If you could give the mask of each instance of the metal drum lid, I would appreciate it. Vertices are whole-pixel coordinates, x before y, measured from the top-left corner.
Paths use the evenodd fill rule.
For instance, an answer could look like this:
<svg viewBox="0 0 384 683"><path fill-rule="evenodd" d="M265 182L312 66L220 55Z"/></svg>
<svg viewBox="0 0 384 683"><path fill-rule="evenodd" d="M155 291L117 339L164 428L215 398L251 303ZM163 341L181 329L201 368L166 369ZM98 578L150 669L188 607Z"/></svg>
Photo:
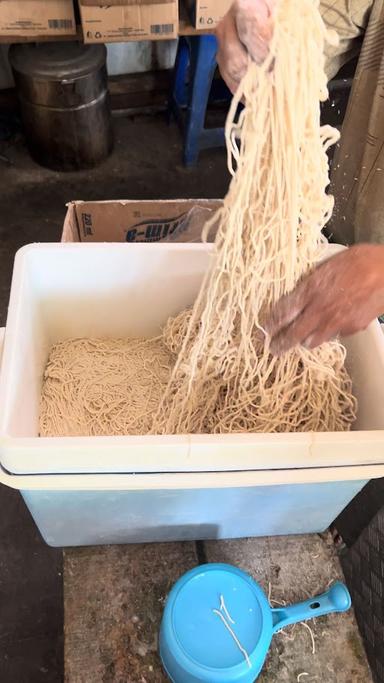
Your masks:
<svg viewBox="0 0 384 683"><path fill-rule="evenodd" d="M80 78L96 71L104 66L106 59L106 47L102 44L86 45L76 42L49 42L37 44L16 44L11 46L9 53L9 59L12 67L15 71L30 77L45 80L59 80Z"/></svg>

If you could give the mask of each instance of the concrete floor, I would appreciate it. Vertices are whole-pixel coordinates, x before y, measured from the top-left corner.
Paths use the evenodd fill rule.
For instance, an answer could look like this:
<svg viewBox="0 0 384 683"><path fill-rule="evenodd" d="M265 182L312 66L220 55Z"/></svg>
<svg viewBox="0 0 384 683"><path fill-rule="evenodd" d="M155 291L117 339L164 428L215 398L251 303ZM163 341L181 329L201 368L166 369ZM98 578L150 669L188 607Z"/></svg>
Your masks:
<svg viewBox="0 0 384 683"><path fill-rule="evenodd" d="M116 146L113 155L97 169L87 172L61 174L42 169L31 161L21 140L11 144L0 143L0 153L9 157L10 165L1 163L0 208L0 326L5 324L14 253L22 245L36 241L56 241L60 239L66 202L76 199L130 199L196 197L218 198L224 195L228 182L224 150L204 152L196 169L186 169L182 166L180 136L175 126L168 127L160 114L157 118L115 119ZM1 487L0 492L0 683L60 683L63 679L63 625L62 552L48 548L41 540L19 494ZM357 534L357 515L355 510L352 524ZM360 502L359 511L365 508Z"/></svg>

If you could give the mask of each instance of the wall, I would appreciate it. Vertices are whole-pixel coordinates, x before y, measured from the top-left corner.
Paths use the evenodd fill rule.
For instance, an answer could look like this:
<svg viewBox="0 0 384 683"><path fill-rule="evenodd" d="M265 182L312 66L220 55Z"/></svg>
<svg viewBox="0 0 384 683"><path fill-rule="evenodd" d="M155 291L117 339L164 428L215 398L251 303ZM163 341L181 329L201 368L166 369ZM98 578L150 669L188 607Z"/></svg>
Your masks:
<svg viewBox="0 0 384 683"><path fill-rule="evenodd" d="M163 41L147 41L120 43L113 43L107 44L107 49L108 55L107 59L108 73L111 75L117 75L125 73L134 73L162 69L172 68L174 63L177 44L177 40L167 40Z"/></svg>

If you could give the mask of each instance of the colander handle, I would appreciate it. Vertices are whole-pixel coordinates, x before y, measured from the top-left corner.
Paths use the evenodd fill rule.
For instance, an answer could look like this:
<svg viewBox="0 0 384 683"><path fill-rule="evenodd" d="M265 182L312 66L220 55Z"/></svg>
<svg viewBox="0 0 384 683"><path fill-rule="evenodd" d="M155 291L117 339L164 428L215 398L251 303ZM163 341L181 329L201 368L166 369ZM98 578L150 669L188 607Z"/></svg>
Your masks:
<svg viewBox="0 0 384 683"><path fill-rule="evenodd" d="M296 623L334 612L343 612L348 610L351 606L351 598L348 590L342 582L335 582L326 592L309 600L290 606L280 608L272 609L273 625L273 631L274 633L287 626Z"/></svg>

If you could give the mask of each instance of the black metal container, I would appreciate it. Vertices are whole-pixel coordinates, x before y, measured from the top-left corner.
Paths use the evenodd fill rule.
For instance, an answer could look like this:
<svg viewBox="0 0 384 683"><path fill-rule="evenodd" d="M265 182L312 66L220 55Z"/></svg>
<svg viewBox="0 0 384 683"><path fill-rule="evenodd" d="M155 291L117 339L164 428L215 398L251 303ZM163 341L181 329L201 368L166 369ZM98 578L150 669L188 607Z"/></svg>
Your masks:
<svg viewBox="0 0 384 683"><path fill-rule="evenodd" d="M57 43L11 45L9 56L18 92L27 144L32 157L40 164L54 170L67 171L93 167L107 157L112 148L113 141L107 84L106 49L104 45L85 45L75 42Z"/></svg>

